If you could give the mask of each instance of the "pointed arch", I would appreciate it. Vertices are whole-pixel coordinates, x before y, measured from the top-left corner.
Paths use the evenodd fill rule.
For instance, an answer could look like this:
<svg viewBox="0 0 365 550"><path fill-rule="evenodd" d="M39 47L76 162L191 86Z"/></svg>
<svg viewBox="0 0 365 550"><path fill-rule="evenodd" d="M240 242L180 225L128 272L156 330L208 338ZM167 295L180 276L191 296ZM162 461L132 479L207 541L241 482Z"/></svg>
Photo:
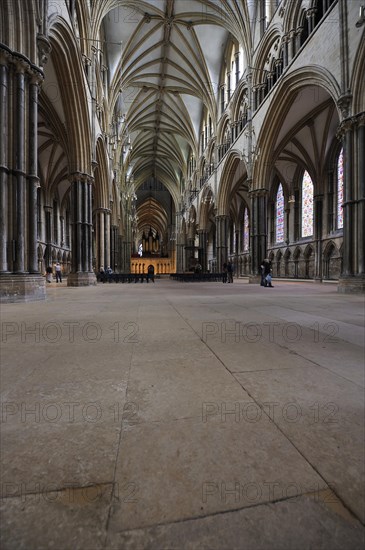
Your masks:
<svg viewBox="0 0 365 550"><path fill-rule="evenodd" d="M305 88L316 86L326 91L337 106L337 102L341 94L340 85L328 70L316 65L302 67L294 71L285 77L282 77L275 88L273 98L267 111L257 139L257 149L262 152L259 162L255 163L253 169L253 180L260 183L270 181L270 175L273 163L273 156L276 143L284 121L293 104L299 92ZM339 118L340 116L339 107L336 107Z"/></svg>
<svg viewBox="0 0 365 550"><path fill-rule="evenodd" d="M57 16L54 20L49 32L49 36L52 48L51 56L53 60L63 107L66 119L67 132L70 145L70 151L71 161L70 172L92 173L91 164L92 153L91 136L91 129L89 115L87 90L89 86L85 86L85 79L80 50L74 34L66 21Z"/></svg>

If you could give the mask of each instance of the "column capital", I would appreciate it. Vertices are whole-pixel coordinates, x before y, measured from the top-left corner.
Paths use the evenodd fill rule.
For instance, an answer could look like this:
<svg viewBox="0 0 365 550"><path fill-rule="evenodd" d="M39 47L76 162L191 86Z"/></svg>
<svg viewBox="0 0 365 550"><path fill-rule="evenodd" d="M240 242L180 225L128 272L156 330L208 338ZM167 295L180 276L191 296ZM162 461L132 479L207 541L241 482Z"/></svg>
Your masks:
<svg viewBox="0 0 365 550"><path fill-rule="evenodd" d="M76 171L69 173L68 178L71 183L75 182L76 181L92 184L94 182L94 178L90 175L86 173L80 171Z"/></svg>
<svg viewBox="0 0 365 550"><path fill-rule="evenodd" d="M29 72L30 76L30 84L33 84L38 86L39 87L40 87L44 80L44 76L38 71L33 68L30 68Z"/></svg>
<svg viewBox="0 0 365 550"><path fill-rule="evenodd" d="M260 188L258 189L251 189L253 190L249 191L249 195L253 198L258 197L263 197L268 195L268 190L264 188Z"/></svg>
<svg viewBox="0 0 365 550"><path fill-rule="evenodd" d="M342 117L344 119L346 119L349 115L350 108L353 95L348 91L340 96L338 100L337 99L337 104L341 111Z"/></svg>
<svg viewBox="0 0 365 550"><path fill-rule="evenodd" d="M15 57L12 61L16 69L17 74L21 74L25 75L26 71L27 73L30 67L29 63L24 60L25 59Z"/></svg>
<svg viewBox="0 0 365 550"><path fill-rule="evenodd" d="M358 126L364 126L365 124L365 112L362 112L357 115Z"/></svg>
<svg viewBox="0 0 365 550"><path fill-rule="evenodd" d="M317 12L317 8L315 7L310 7L312 8L307 9L305 14L307 19L308 19L314 16Z"/></svg>
<svg viewBox="0 0 365 550"><path fill-rule="evenodd" d="M105 213L110 215L111 214L111 210L107 208L101 207L100 207L93 209L93 212L96 213Z"/></svg>
<svg viewBox="0 0 365 550"><path fill-rule="evenodd" d="M337 131L336 136L339 140L343 140L346 134L349 132L353 131L353 129L357 126L358 122L358 117L354 116L355 117L349 117L344 120L341 122Z"/></svg>
<svg viewBox="0 0 365 550"><path fill-rule="evenodd" d="M50 42L46 36L42 34L38 33L37 38L37 43L38 55L39 63L40 67L42 67L47 63L48 57L50 53L52 48Z"/></svg>
<svg viewBox="0 0 365 550"><path fill-rule="evenodd" d="M0 46L0 65L8 66L9 62L10 61L12 56L10 51L6 48L6 49L2 46Z"/></svg>

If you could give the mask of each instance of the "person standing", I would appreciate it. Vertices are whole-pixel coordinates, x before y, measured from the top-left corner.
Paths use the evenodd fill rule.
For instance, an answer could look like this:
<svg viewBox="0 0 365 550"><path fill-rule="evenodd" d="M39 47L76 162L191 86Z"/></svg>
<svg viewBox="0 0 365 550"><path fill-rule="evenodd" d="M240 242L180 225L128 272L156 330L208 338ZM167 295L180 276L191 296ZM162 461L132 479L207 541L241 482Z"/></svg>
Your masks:
<svg viewBox="0 0 365 550"><path fill-rule="evenodd" d="M150 278L154 284L155 281L154 280L154 268L153 264L150 264L147 269L147 284L149 281Z"/></svg>
<svg viewBox="0 0 365 550"><path fill-rule="evenodd" d="M47 283L51 283L52 281L52 276L53 270L51 266L48 266L46 269L46 279Z"/></svg>
<svg viewBox="0 0 365 550"><path fill-rule="evenodd" d="M222 280L224 284L225 283L227 282L227 263L223 263L223 276Z"/></svg>
<svg viewBox="0 0 365 550"><path fill-rule="evenodd" d="M229 261L227 265L228 283L233 283L233 266L231 262Z"/></svg>
<svg viewBox="0 0 365 550"><path fill-rule="evenodd" d="M56 283L60 282L61 284L62 282L62 274L61 267L58 261L55 266L56 279Z"/></svg>
<svg viewBox="0 0 365 550"><path fill-rule="evenodd" d="M262 263L260 267L261 267L261 286L267 287L268 286L272 288L273 288L272 281L272 266L271 261L267 258L265 258Z"/></svg>

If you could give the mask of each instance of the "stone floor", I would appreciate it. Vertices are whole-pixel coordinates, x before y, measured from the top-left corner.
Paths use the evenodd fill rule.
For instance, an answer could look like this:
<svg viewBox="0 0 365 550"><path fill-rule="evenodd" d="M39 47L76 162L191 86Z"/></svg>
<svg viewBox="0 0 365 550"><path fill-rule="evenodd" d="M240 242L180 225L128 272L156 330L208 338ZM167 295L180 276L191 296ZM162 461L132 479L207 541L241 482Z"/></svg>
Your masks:
<svg viewBox="0 0 365 550"><path fill-rule="evenodd" d="M239 279L232 285L217 283L179 283L161 279L154 284L102 284L88 288L67 288L65 283L48 285L46 302L4 305L1 309L2 347L2 437L1 502L2 524L1 548L21 550L176 549L227 550L276 549L363 549L364 537L364 297L338 294L334 284L275 282L275 289L266 289Z"/></svg>

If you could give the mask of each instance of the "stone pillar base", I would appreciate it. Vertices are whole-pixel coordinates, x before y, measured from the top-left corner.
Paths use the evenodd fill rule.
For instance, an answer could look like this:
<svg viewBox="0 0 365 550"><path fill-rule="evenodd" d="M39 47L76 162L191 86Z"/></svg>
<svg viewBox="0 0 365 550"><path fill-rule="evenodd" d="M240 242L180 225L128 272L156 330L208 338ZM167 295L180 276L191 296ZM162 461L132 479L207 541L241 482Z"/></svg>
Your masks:
<svg viewBox="0 0 365 550"><path fill-rule="evenodd" d="M361 277L348 277L339 279L338 288L338 292L341 293L358 294L365 293L365 277L363 276Z"/></svg>
<svg viewBox="0 0 365 550"><path fill-rule="evenodd" d="M46 294L45 278L39 274L29 274L25 273L21 274L7 273L0 273L0 302L3 303L27 302L45 300Z"/></svg>
<svg viewBox="0 0 365 550"><path fill-rule="evenodd" d="M78 272L76 273L69 273L69 274L67 278L67 286L77 287L95 285L97 284L97 281L95 273L91 272Z"/></svg>
<svg viewBox="0 0 365 550"><path fill-rule="evenodd" d="M261 275L249 275L249 284L260 284L261 282Z"/></svg>

